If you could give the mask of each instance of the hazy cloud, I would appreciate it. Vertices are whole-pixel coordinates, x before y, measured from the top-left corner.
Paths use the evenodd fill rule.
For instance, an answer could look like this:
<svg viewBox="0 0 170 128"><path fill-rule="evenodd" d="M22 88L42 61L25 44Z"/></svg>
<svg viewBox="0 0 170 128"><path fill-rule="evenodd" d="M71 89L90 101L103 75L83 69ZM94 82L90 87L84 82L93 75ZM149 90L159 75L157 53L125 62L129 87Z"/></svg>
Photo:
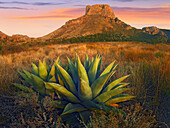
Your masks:
<svg viewBox="0 0 170 128"><path fill-rule="evenodd" d="M114 1L125 2L129 2L136 1L138 0L95 0L98 1Z"/></svg>
<svg viewBox="0 0 170 128"><path fill-rule="evenodd" d="M39 6L52 5L58 5L67 4L65 3L59 3L45 2L35 2L31 3L25 2L15 1L11 1L13 2L0 2L0 4L14 4L27 5L35 5Z"/></svg>
<svg viewBox="0 0 170 128"><path fill-rule="evenodd" d="M27 8L15 7L0 7L0 9L11 9L24 10L29 10Z"/></svg>
<svg viewBox="0 0 170 128"><path fill-rule="evenodd" d="M159 7L167 8L170 8L170 3L166 4L164 4Z"/></svg>

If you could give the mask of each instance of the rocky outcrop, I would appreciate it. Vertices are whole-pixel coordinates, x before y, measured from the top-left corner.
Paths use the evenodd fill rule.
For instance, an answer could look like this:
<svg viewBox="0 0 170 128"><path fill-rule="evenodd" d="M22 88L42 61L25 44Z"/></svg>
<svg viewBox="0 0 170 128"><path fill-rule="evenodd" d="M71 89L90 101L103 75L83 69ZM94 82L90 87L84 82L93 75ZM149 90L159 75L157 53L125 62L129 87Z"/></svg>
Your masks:
<svg viewBox="0 0 170 128"><path fill-rule="evenodd" d="M146 27L142 28L143 32L150 34L150 35L154 35L159 34L166 37L166 34L158 28L154 26L150 26L152 27Z"/></svg>
<svg viewBox="0 0 170 128"><path fill-rule="evenodd" d="M89 4L86 8L86 15L97 15L107 17L114 19L115 19L115 16L112 8L108 5L96 5L90 6Z"/></svg>
<svg viewBox="0 0 170 128"><path fill-rule="evenodd" d="M30 40L30 38L29 37L25 35L21 35L17 34L18 35L12 35L12 38L13 42L26 42Z"/></svg>
<svg viewBox="0 0 170 128"><path fill-rule="evenodd" d="M2 43L16 42L27 42L31 40L31 38L25 35L18 35L20 34L9 36L0 31L0 43L4 42Z"/></svg>

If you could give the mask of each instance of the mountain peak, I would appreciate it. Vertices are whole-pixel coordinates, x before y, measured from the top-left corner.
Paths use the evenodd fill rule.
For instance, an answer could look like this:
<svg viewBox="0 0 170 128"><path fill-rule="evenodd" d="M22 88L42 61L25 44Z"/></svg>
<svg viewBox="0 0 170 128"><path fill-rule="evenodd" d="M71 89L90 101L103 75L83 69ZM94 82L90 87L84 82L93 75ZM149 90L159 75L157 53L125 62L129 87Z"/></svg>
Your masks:
<svg viewBox="0 0 170 128"><path fill-rule="evenodd" d="M101 5L97 4L95 5L89 6L91 5L86 6L86 15L96 15L108 17L114 19L115 19L115 16L112 8L108 5L103 4Z"/></svg>

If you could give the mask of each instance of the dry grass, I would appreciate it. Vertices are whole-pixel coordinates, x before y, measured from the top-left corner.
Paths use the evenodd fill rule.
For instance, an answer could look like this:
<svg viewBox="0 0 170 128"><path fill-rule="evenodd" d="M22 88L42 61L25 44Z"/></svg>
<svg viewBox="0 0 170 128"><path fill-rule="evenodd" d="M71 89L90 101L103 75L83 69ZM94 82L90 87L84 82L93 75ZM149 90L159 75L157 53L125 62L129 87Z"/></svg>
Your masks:
<svg viewBox="0 0 170 128"><path fill-rule="evenodd" d="M169 114L167 110L169 105L167 101L170 94L170 83L169 79L170 75L170 46L166 44L155 44L157 45L139 43L125 42L98 42L96 43L87 43L67 44L61 45L59 44L46 46L41 48L35 47L28 51L6 55L7 56L0 56L0 93L9 93L16 89L11 86L14 82L20 83L20 78L17 72L22 69L31 70L31 62L38 64L38 60L42 60L45 57L48 64L52 64L52 63L59 55L62 60L62 64L66 64L66 57L68 57L74 61L75 51L79 55L82 61L84 61L86 52L88 54L90 59L97 54L102 55L103 61L102 67L105 67L116 58L118 64L117 71L113 79L126 75L127 74L131 74L130 78L125 81L129 82L132 89L131 93L137 96L137 101L143 103L146 108L154 110L154 113L157 113L157 119L164 120L169 120Z"/></svg>

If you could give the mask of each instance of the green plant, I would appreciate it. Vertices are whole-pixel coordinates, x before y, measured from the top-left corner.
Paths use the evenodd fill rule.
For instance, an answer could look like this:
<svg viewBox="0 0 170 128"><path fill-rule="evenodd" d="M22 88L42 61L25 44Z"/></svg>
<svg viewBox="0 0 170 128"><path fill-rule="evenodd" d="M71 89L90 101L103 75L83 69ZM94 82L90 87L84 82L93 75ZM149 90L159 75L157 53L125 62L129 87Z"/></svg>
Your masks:
<svg viewBox="0 0 170 128"><path fill-rule="evenodd" d="M48 71L45 64L42 67L42 63L40 61L39 69L33 65L33 74L23 71L26 74L20 73L25 80L29 78L28 83L31 79L36 85L30 83L36 91L43 95L44 95L47 89L51 91L55 90L57 97L53 102L54 106L60 110L61 114L61 118L69 124L75 123L75 119L79 118L86 123L91 115L91 111L96 110L112 111L119 114L120 110L113 106L117 106L117 103L129 100L135 97L125 94L121 94L131 88L123 88L129 84L127 83L120 83L130 75L122 77L111 82L109 81L112 76L115 72L116 64L115 66L115 61L110 64L103 72L99 71L101 70L102 57L98 56L98 55L94 58L90 62L86 54L84 66L82 64L78 56L76 54L76 59L75 64L67 57L68 63L68 67L65 69L57 63L55 63L55 78L57 77L58 80L51 81Z"/></svg>
<svg viewBox="0 0 170 128"><path fill-rule="evenodd" d="M44 97L48 95L53 92L53 89L49 86L44 84L44 82L58 82L58 76L56 76L55 65L56 64L62 64L59 61L59 56L58 58L51 67L48 67L46 63L45 58L42 63L39 59L39 66L36 66L33 62L32 65L32 73L28 72L24 70L22 71L24 72L19 72L19 73L23 79L22 82L24 85L28 85L26 86L24 86L20 84L16 84L16 82L14 85L22 90L27 91L25 92L35 91L40 94L40 100Z"/></svg>
<svg viewBox="0 0 170 128"><path fill-rule="evenodd" d="M73 117L73 113L76 114L77 112L77 117L79 117L85 122L87 122L87 118L88 120L90 115L92 110L96 110L96 109L100 110L111 111L117 111L114 106L118 103L124 101L130 100L131 99L135 97L125 94L120 94L130 89L128 88L122 88L129 84L125 83L121 83L124 79L128 77L129 75L120 78L114 81L110 82L108 82L111 77L115 72L116 71L114 71L117 65L114 65L115 61L110 64L102 73L100 71L102 59L100 56L97 56L90 62L87 55L85 60L84 67L82 64L78 56L76 54L76 60L75 65L68 57L68 72L59 65L56 65L58 73L61 78L63 85L55 83L47 82L45 84L54 88L56 93L60 94L60 95L59 99L54 101L54 103L58 104L55 106L64 110L63 111L61 115L64 119L68 120L69 116Z"/></svg>

